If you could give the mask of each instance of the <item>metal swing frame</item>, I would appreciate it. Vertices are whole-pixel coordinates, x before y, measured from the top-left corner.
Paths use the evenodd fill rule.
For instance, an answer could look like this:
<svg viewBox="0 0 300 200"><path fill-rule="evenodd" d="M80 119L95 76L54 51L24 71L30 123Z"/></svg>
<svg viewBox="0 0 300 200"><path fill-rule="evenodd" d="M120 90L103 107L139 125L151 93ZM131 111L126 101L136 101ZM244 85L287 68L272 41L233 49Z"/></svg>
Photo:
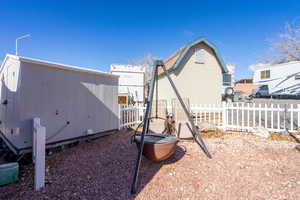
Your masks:
<svg viewBox="0 0 300 200"><path fill-rule="evenodd" d="M144 145L144 137L147 132L148 134L149 128L149 124L150 120L149 119L151 115L153 99L155 84L156 86L156 101L158 97L157 83L158 81L158 67L162 67L163 71L167 78L176 95L176 96L180 103L184 111L184 112L188 118L188 120L192 126L192 130L191 132L195 142L196 142L208 158L213 158L212 157L200 135L201 134L198 134L199 131L195 125L192 117L180 95L174 83L170 77L170 75L165 66L162 60L156 60L154 63L154 68L152 74L152 79L151 79L149 91L146 104L146 111L144 117L143 124L144 124L141 136L141 140L138 153L135 169L133 182L131 188L131 194L136 194L137 192L137 185L139 172L142 156ZM157 115L157 104L156 102L156 117Z"/></svg>

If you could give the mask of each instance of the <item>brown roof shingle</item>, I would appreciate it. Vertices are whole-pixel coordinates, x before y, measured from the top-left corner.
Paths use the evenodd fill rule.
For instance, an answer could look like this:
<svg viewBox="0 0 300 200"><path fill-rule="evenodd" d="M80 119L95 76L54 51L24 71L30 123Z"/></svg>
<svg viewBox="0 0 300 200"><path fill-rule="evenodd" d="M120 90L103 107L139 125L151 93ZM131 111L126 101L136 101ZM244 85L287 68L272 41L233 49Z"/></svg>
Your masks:
<svg viewBox="0 0 300 200"><path fill-rule="evenodd" d="M164 61L165 66L167 70L171 69L172 67L175 63L178 58L182 53L186 47L184 47L186 46L182 47L166 59ZM161 74L163 71L163 69L161 68L158 69L158 74Z"/></svg>

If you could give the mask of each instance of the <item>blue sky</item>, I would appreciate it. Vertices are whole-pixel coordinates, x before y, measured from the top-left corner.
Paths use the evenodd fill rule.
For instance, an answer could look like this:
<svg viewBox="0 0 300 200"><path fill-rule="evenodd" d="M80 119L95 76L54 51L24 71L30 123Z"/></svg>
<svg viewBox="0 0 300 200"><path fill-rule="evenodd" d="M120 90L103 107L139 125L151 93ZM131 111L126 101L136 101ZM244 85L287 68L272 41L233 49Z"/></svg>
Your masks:
<svg viewBox="0 0 300 200"><path fill-rule="evenodd" d="M292 21L300 15L300 3L296 0L272 0L232 1L228 0L220 1L175 1L141 1L87 1L64 1L46 0L32 1L2 0L0 16L0 58L3 59L6 53L15 53L15 38L24 34L32 34L32 38L21 40L20 45L20 55L68 64L93 68L108 71L111 63L125 64L132 60L141 58L148 53L163 59L167 57L180 47L200 36L204 36L216 45L227 63L235 63L237 67L237 78L243 78L251 75L248 66L266 57L268 50L268 39L275 39L279 33L283 31L284 24Z"/></svg>

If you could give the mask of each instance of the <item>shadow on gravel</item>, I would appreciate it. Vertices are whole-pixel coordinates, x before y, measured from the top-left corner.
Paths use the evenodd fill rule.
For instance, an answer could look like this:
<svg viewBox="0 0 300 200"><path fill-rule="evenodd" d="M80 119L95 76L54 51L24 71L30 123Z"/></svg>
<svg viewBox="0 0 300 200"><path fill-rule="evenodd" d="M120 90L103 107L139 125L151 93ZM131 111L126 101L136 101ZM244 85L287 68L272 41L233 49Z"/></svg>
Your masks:
<svg viewBox="0 0 300 200"><path fill-rule="evenodd" d="M47 158L46 165L46 187L40 191L36 192L33 189L33 168L32 164L23 166L19 182L4 186L0 186L0 199L110 199L120 199L124 200L129 199L135 199L143 189L152 179L162 166L176 162L184 156L186 151L183 147L178 146L173 156L166 161L155 163L143 158L140 170L139 178L138 193L135 195L131 195L130 192L137 155L137 149L135 144L130 142L133 131L127 130L123 130L115 134L94 140L89 143L80 145L74 148L67 149L51 156Z"/></svg>
<svg viewBox="0 0 300 200"><path fill-rule="evenodd" d="M151 180L160 169L163 165L171 164L176 162L178 161L185 155L186 151L183 147L179 146L178 145L173 155L168 159L164 161L160 162L153 162L149 160L147 160L144 156L143 158L140 171L139 178L140 182L139 183L138 189L138 193L142 191L142 190L147 184L147 183L151 181Z"/></svg>

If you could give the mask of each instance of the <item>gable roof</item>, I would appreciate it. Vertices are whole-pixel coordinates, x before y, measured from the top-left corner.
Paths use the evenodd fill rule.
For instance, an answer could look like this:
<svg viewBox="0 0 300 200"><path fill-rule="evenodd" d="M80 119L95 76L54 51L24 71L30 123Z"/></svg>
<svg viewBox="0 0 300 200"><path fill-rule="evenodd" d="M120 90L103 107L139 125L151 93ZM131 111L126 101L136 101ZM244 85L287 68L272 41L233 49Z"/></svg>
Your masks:
<svg viewBox="0 0 300 200"><path fill-rule="evenodd" d="M204 43L213 50L218 61L219 62L223 72L228 72L228 69L215 45L214 45L206 39L202 37L199 38L193 41L186 45L187 46L182 47L165 60L164 59L164 63L166 67L166 69L172 71L177 69L181 62L192 47L200 43ZM162 69L160 67L159 74L163 73L162 72Z"/></svg>

